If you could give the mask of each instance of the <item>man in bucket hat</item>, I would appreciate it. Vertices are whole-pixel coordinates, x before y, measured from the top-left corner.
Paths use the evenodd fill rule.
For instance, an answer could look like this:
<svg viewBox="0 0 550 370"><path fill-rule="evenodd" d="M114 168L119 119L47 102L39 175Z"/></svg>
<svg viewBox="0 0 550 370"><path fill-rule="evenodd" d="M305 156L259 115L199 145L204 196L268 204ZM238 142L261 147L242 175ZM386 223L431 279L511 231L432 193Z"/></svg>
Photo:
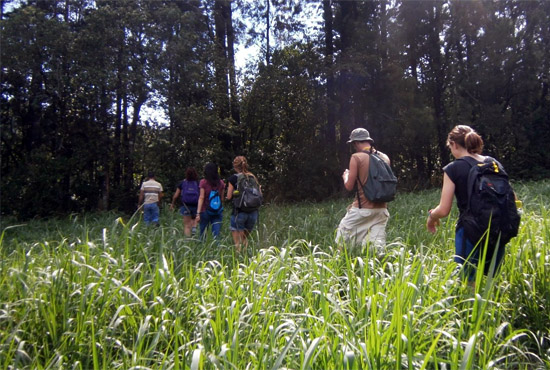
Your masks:
<svg viewBox="0 0 550 370"><path fill-rule="evenodd" d="M370 154L375 153L387 163L391 164L388 156L374 148L374 141L367 130L363 128L356 128L351 133L348 142L356 152L350 157L349 168L345 170L342 176L346 190L351 191L356 187L356 195L353 203L349 206L346 214L340 222L336 234L336 241L340 246L345 245L352 249L357 245L365 246L368 242L378 252L382 252L386 242L386 226L389 219L389 213L387 209L387 203L376 203L366 198L362 188L358 183L365 184L367 180L370 160Z"/></svg>

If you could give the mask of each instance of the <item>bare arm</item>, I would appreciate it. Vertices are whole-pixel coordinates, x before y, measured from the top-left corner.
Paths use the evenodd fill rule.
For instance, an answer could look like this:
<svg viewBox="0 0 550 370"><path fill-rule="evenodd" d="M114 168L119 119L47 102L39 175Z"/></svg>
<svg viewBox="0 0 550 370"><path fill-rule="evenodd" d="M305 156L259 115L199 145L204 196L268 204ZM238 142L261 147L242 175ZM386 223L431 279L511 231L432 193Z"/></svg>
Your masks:
<svg viewBox="0 0 550 370"><path fill-rule="evenodd" d="M171 208L172 210L175 206L176 200L180 197L181 191L179 187L178 187L172 198Z"/></svg>
<svg viewBox="0 0 550 370"><path fill-rule="evenodd" d="M232 183L229 182L228 184L226 198L227 200L231 200L233 196L234 187Z"/></svg>
<svg viewBox="0 0 550 370"><path fill-rule="evenodd" d="M197 218L200 219L200 215L204 201L205 193L204 188L200 188L200 193L198 202L197 213Z"/></svg>
<svg viewBox="0 0 550 370"><path fill-rule="evenodd" d="M351 191L354 189L358 174L358 169L357 162L354 158L353 155L350 159L349 166L349 171L348 176L346 181L346 171L342 176L344 181L344 185L346 189L346 190Z"/></svg>
<svg viewBox="0 0 550 370"><path fill-rule="evenodd" d="M448 216L451 210L455 189L455 185L445 172L443 180L443 185L439 204L434 209L430 210L427 221L426 225L428 230L432 233L436 233L436 227L440 224L439 219Z"/></svg>

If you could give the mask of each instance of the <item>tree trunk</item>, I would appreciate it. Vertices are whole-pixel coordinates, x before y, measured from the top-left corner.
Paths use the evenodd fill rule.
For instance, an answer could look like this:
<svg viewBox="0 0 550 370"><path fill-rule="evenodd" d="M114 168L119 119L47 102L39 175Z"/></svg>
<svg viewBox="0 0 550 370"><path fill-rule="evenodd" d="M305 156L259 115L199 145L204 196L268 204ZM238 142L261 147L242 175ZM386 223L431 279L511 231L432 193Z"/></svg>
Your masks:
<svg viewBox="0 0 550 370"><path fill-rule="evenodd" d="M266 65L270 64L270 13L270 1L272 0L266 0L267 5L266 16Z"/></svg>
<svg viewBox="0 0 550 370"><path fill-rule="evenodd" d="M227 61L226 34L225 3L223 0L216 0L215 3L214 19L215 23L215 44L216 49L215 64L215 72L217 88L216 88L218 116L221 120L229 117L229 109L230 111L228 92L228 65Z"/></svg>
<svg viewBox="0 0 550 370"><path fill-rule="evenodd" d="M338 89L337 93L340 102L338 118L340 122L340 132L341 136L339 142L339 157L344 161L341 162L342 168L347 168L349 155L350 151L349 146L346 142L349 133L356 127L353 97L356 95L353 71L347 65L353 64L354 54L353 46L355 35L355 28L358 15L357 3L353 1L340 1L341 13L341 51L340 71L338 79Z"/></svg>
<svg viewBox="0 0 550 370"><path fill-rule="evenodd" d="M238 90L238 85L236 77L235 64L235 51L234 49L235 37L232 19L232 2L228 1L225 5L225 16L227 32L227 49L229 76L230 106L231 117L235 125L239 127L241 123ZM233 151L241 150L242 142L241 136L238 134L233 136Z"/></svg>
<svg viewBox="0 0 550 370"><path fill-rule="evenodd" d="M130 191L134 189L134 176L135 170L134 165L135 149L135 145L137 133L137 129L138 123L140 119L140 112L143 105L147 99L147 92L142 92L137 98L133 105L133 113L128 132L127 152L128 152L126 160L125 169L125 188Z"/></svg>
<svg viewBox="0 0 550 370"><path fill-rule="evenodd" d="M115 123L113 147L113 179L112 183L115 187L119 186L122 176L122 163L121 142L122 144L123 105L124 93L122 72L123 68L122 63L123 55L123 47L119 48L117 59L117 77L116 98Z"/></svg>
<svg viewBox="0 0 550 370"><path fill-rule="evenodd" d="M388 59L388 29L387 29L389 14L388 16L387 5L388 5L386 0L381 0L380 3L381 10L380 19L380 46L381 52L380 50L381 60L381 67L383 70Z"/></svg>
<svg viewBox="0 0 550 370"><path fill-rule="evenodd" d="M336 113L337 109L333 67L334 61L333 26L332 0L323 0L325 43L325 65L327 77L327 125L325 135L325 139L331 149L336 146Z"/></svg>
<svg viewBox="0 0 550 370"><path fill-rule="evenodd" d="M106 87L102 86L100 95L97 100L98 102L98 124L101 124L102 129L98 138L98 146L99 151L97 152L99 165L96 167L97 175L96 177L95 175L97 188L100 189L101 193L98 200L98 206L99 210L109 210L110 188L110 167L111 145L109 145L111 140L109 132L110 120L108 112L109 107L112 103L108 96Z"/></svg>
<svg viewBox="0 0 550 370"><path fill-rule="evenodd" d="M445 100L444 96L445 88L445 71L441 56L441 48L439 36L442 28L441 21L441 4L436 3L430 8L431 22L430 34L428 36L428 44L429 62L431 74L431 96L434 112L434 119L437 129L438 141L439 157L443 164L444 160L447 156L446 138L448 133L448 126L446 117Z"/></svg>
<svg viewBox="0 0 550 370"><path fill-rule="evenodd" d="M225 5L225 16L227 32L227 50L229 74L230 95L231 115L234 121L238 124L240 124L240 110L237 90L237 86L235 66L235 52L234 48L235 38L232 20L232 11L231 6L232 2L228 1Z"/></svg>

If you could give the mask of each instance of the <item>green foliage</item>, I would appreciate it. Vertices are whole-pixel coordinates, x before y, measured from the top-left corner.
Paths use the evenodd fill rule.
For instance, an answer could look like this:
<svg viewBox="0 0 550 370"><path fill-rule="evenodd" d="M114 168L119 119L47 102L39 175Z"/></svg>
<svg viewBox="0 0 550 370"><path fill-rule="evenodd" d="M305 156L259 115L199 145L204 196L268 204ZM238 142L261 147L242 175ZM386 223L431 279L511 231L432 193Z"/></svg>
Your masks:
<svg viewBox="0 0 550 370"><path fill-rule="evenodd" d="M550 140L549 45L550 2L538 1L342 1L317 3L271 0L258 2L194 0L190 1L101 0L1 1L2 61L0 108L2 214L22 219L98 209L131 212L136 208L138 184L147 170L153 169L168 189L175 187L188 165L201 169L210 160L219 163L224 177L230 173L233 156L245 154L263 184L267 198L285 201L325 199L342 192L340 177L349 160L349 147L345 141L351 130L362 125L370 131L378 148L389 155L402 189L425 189L441 181L441 167L451 159L444 142L451 127L460 123L470 124L484 137L486 152L500 160L514 179L547 178L550 166L550 155L546 147ZM248 57L246 69L237 70L236 49L256 45L262 56ZM161 119L149 112L163 113Z"/></svg>
<svg viewBox="0 0 550 370"><path fill-rule="evenodd" d="M318 67L321 63L320 56L312 45L297 44L274 53L271 65L263 66L260 70L258 78L254 83L243 104L243 121L246 125L245 140L245 150L250 162L260 169L256 172L262 176L263 186L268 197L292 201L308 199L323 199L335 193L337 188L335 182L338 178L335 159L327 149L329 144L323 134L324 121L318 118L324 116L326 108L319 105L323 93L317 77L320 72Z"/></svg>
<svg viewBox="0 0 550 370"><path fill-rule="evenodd" d="M16 225L3 218L0 242L0 358L4 368L29 368L64 367L79 368L241 368L274 369L280 368L415 369L438 368L461 369L540 369L550 366L550 316L549 181L514 184L525 206L520 234L510 242L502 269L495 279L477 278L475 291L468 288L452 261L455 214L443 222L439 232L432 236L425 229L426 211L439 197L434 191L400 195L390 206L389 244L384 255L374 255L368 250L352 255L334 245L334 230L346 209L342 200L292 206L268 205L261 209L261 218L246 255L235 255L225 215L221 243L183 238L181 216L163 209L160 228L147 228L136 214L124 220L113 213L91 214Z"/></svg>

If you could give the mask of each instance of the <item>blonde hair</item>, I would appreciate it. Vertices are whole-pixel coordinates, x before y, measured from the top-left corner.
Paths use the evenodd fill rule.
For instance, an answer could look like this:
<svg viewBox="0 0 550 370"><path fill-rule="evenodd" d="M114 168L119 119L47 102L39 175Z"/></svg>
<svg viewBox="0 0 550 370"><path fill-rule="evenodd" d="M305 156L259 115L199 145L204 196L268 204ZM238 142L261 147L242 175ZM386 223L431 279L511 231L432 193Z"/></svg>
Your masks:
<svg viewBox="0 0 550 370"><path fill-rule="evenodd" d="M481 154L483 149L484 145L483 141L480 135L474 130L470 127L466 125L457 125L449 132L447 140L447 145L453 142L461 146L466 149L468 153L475 154Z"/></svg>
<svg viewBox="0 0 550 370"><path fill-rule="evenodd" d="M233 161L233 166L236 170L245 174L249 172L248 168L248 164L246 158L243 156L237 156Z"/></svg>

